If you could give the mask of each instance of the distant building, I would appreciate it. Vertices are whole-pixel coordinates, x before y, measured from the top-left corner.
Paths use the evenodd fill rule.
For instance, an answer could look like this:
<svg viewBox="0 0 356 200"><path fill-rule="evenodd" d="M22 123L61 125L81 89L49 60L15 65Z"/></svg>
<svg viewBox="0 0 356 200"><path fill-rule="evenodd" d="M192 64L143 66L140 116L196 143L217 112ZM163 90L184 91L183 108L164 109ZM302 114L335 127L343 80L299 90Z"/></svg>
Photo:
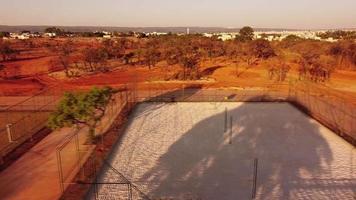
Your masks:
<svg viewBox="0 0 356 200"><path fill-rule="evenodd" d="M264 39L270 41L281 41L287 37L291 35L294 35L300 38L305 39L317 40L324 41L332 41L328 39L327 40L323 39L317 35L321 32L319 31L270 31L268 32L255 32L255 39Z"/></svg>
<svg viewBox="0 0 356 200"><path fill-rule="evenodd" d="M209 37L209 38L213 37L213 34L209 33L203 33L204 38L205 37Z"/></svg>
<svg viewBox="0 0 356 200"><path fill-rule="evenodd" d="M17 39L19 35L18 33L10 33L10 38L13 39Z"/></svg>
<svg viewBox="0 0 356 200"><path fill-rule="evenodd" d="M19 34L21 33L10 33L10 39L14 39L25 40L30 39L30 35L29 33L25 33Z"/></svg>
<svg viewBox="0 0 356 200"><path fill-rule="evenodd" d="M227 33L223 33L219 35L218 38L219 39L223 41L231 40L235 38L236 37L232 35Z"/></svg>
<svg viewBox="0 0 356 200"><path fill-rule="evenodd" d="M39 32L35 32L31 34L31 37L36 38L41 37L41 34Z"/></svg>
<svg viewBox="0 0 356 200"><path fill-rule="evenodd" d="M44 35L42 36L52 38L56 37L56 33L44 33Z"/></svg>
<svg viewBox="0 0 356 200"><path fill-rule="evenodd" d="M24 40L30 39L30 34L23 34L19 35L17 39Z"/></svg>
<svg viewBox="0 0 356 200"><path fill-rule="evenodd" d="M323 41L332 42L337 42L338 40L331 37L328 38Z"/></svg>
<svg viewBox="0 0 356 200"><path fill-rule="evenodd" d="M168 33L164 32L153 32L149 33L146 33L147 36L157 36L164 35L168 35Z"/></svg>

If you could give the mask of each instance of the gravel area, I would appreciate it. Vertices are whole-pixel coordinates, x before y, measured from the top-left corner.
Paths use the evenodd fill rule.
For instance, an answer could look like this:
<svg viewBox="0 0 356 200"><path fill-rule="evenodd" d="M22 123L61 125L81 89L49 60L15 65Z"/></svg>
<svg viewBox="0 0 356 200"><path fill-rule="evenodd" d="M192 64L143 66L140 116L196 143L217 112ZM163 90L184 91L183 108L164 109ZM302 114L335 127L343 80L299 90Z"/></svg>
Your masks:
<svg viewBox="0 0 356 200"><path fill-rule="evenodd" d="M108 167L102 171L100 182L125 183L123 176L151 199L209 199L213 200L248 199L255 197L255 199L329 199L352 200L356 199L356 152L355 148L331 131L306 115L288 103L143 103L138 105L133 113L125 134L121 141L114 147L109 162L112 168ZM100 199L127 199L125 195L118 197L128 188L121 185L103 185L98 188Z"/></svg>

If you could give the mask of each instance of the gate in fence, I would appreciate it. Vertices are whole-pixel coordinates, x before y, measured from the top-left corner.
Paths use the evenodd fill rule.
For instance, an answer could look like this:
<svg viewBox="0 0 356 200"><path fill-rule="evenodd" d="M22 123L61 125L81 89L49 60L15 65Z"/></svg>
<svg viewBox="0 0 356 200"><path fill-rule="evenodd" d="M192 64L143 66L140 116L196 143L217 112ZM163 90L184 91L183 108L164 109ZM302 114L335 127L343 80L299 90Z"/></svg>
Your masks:
<svg viewBox="0 0 356 200"><path fill-rule="evenodd" d="M103 164L103 171L105 171L105 175L110 178L105 179L102 177L97 177L95 183L88 183L92 186L90 191L88 194L87 199L96 200L115 200L119 199L132 200L150 200L150 198L145 194L136 186L121 174L118 170L111 166L109 162L105 160Z"/></svg>

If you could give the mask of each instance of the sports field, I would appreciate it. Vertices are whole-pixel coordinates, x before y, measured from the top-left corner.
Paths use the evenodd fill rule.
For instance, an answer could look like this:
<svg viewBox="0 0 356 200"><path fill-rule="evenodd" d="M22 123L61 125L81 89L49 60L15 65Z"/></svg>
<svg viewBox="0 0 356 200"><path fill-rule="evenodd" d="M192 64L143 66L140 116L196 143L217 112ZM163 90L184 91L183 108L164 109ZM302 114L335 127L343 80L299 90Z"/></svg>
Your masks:
<svg viewBox="0 0 356 200"><path fill-rule="evenodd" d="M210 199L214 200L247 199L336 199L352 200L356 198L356 152L355 148L331 131L306 115L290 104L286 103L143 103L138 105L132 115L124 136L118 144L113 149L106 168L104 168L97 182L110 184L100 184L97 193L99 199L126 199L125 193L126 189L119 184L111 184L123 181L120 173L151 199Z"/></svg>

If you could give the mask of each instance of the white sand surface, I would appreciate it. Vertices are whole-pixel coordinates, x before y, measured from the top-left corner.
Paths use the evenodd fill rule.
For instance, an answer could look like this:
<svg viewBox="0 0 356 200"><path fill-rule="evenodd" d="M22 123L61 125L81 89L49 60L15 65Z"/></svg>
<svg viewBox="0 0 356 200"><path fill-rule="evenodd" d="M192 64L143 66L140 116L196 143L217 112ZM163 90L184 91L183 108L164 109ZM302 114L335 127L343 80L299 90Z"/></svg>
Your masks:
<svg viewBox="0 0 356 200"><path fill-rule="evenodd" d="M254 174L257 176L255 195L256 199L329 199L352 200L356 199L356 151L354 147L325 127L310 118L288 103L141 103L135 110L124 136L114 149L109 161L114 170L109 168L103 171L100 182L121 182L115 170L121 173L144 193L152 199L210 199L214 200L251 199L253 195ZM104 199L126 199L125 195L119 196L126 189L121 186L104 186L99 187L99 198ZM227 108L228 129L225 132L225 112ZM258 161L257 174L254 173L254 160ZM232 128L230 131L230 121L232 117Z"/></svg>

